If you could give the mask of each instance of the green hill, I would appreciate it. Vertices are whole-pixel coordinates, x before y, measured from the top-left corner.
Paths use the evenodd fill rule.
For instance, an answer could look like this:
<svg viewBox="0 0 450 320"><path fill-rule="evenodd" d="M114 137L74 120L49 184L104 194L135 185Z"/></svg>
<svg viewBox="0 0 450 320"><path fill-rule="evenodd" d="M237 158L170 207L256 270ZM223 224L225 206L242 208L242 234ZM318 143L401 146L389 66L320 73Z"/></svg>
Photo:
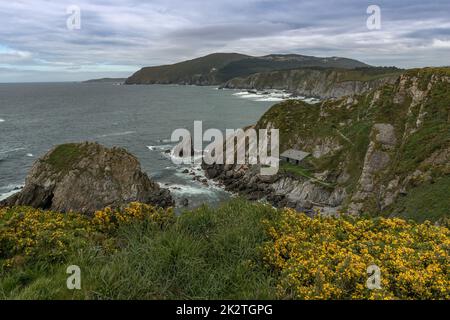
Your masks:
<svg viewBox="0 0 450 320"><path fill-rule="evenodd" d="M260 57L251 57L229 63L219 71L219 77L223 82L233 78L246 76L257 73L267 72L281 70L285 70L311 67L330 68L352 69L356 68L369 67L369 65L356 60L338 57L331 57L323 58L311 56L297 55L293 54L283 55L277 54L279 55L271 55Z"/></svg>
<svg viewBox="0 0 450 320"><path fill-rule="evenodd" d="M145 67L138 71L126 80L125 84L194 84L203 85L217 83L217 72L226 65L231 62L247 58L249 56L235 53L215 53L206 56L170 65L157 66L153 67Z"/></svg>
<svg viewBox="0 0 450 320"><path fill-rule="evenodd" d="M215 85L224 83L233 78L243 76L247 76L254 73L308 67L339 68L350 69L362 67L369 67L367 64L351 59L337 57L323 58L291 54L287 55L271 55L260 57L255 57L234 53L215 53L206 56L170 65L159 66L142 68L126 80L125 84L184 84L207 85Z"/></svg>

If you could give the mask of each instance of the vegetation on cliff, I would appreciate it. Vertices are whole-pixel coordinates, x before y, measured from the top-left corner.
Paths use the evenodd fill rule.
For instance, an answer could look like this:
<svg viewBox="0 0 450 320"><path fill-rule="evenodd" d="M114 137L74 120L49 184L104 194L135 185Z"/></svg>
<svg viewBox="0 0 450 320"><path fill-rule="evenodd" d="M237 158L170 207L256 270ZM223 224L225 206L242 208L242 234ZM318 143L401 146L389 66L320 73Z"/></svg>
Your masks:
<svg viewBox="0 0 450 320"><path fill-rule="evenodd" d="M447 228L395 219L309 217L288 209L275 209L270 206L236 199L217 208L204 207L175 216L171 209L159 209L145 204L133 203L121 210L104 209L96 212L93 217L39 210L27 207L0 208L0 297L11 299L258 299L268 298L291 299L382 299L450 299L448 274L450 234ZM66 286L66 267L77 264L81 270L81 290L69 290ZM370 290L366 287L367 267L375 263L381 269L381 289Z"/></svg>
<svg viewBox="0 0 450 320"><path fill-rule="evenodd" d="M279 128L281 151L291 148L298 149L313 153L309 165L311 174L321 176L324 181L335 185L337 190L344 196L343 207L353 211L387 215L397 215L405 217L412 217L419 220L444 218L450 215L450 199L448 195L448 179L450 172L450 68L427 68L410 70L401 75L395 83L385 85L380 88L359 96L328 100L312 105L297 101L287 101L274 106L258 121L257 128Z"/></svg>
<svg viewBox="0 0 450 320"><path fill-rule="evenodd" d="M243 77L234 78L226 82L222 87L233 89L254 89L258 90L269 89L285 90L299 95L312 96L323 98L341 97L347 95L360 94L379 87L385 83L392 82L405 70L398 69L394 67L365 67L352 69L309 67L303 68L256 73Z"/></svg>
<svg viewBox="0 0 450 320"><path fill-rule="evenodd" d="M255 57L234 53L215 53L206 56L169 65L149 67L145 67L135 73L126 80L125 84L184 84L207 85L215 85L222 84L231 79L237 77L247 76L254 73L309 67L336 68L352 69L369 66L359 61L340 57L322 58L310 56L296 55L271 55L260 57Z"/></svg>

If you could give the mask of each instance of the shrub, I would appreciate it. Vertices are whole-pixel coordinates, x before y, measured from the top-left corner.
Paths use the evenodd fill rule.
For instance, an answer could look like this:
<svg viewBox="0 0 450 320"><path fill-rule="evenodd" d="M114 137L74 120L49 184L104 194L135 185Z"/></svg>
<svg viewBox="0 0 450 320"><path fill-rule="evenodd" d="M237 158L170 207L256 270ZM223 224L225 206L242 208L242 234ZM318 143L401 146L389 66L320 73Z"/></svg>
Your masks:
<svg viewBox="0 0 450 320"><path fill-rule="evenodd" d="M400 219L338 217L322 217L310 218L287 208L281 212L280 219L274 223L266 221L267 231L273 239L265 245L265 262L279 274L278 294L280 298L311 299L450 299L449 258L450 236L448 228L431 225L429 222L418 224ZM374 264L381 269L381 290L370 290L365 286L368 277L367 267Z"/></svg>
<svg viewBox="0 0 450 320"><path fill-rule="evenodd" d="M65 214L42 210L29 207L0 208L0 265L10 267L16 264L20 265L32 260L38 260L42 259L50 261L57 261L62 259L72 247L79 247L86 243L89 236L94 232L89 219L81 215L71 213Z"/></svg>
<svg viewBox="0 0 450 320"><path fill-rule="evenodd" d="M114 230L120 225L129 224L138 221L145 221L160 227L163 227L173 223L175 220L174 212L172 208L166 210L146 204L136 202L132 202L127 206L120 210L112 210L109 206L102 210L96 211L92 220L93 225L97 227L99 230L108 231Z"/></svg>

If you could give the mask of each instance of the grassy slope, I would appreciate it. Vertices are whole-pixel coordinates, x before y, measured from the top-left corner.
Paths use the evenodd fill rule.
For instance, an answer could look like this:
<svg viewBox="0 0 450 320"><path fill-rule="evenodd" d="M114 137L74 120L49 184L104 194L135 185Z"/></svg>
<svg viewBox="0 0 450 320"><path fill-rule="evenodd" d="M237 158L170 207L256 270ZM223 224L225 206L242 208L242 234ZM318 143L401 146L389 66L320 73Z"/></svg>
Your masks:
<svg viewBox="0 0 450 320"><path fill-rule="evenodd" d="M248 56L235 53L216 53L206 56L170 65L157 66L153 67L145 67L138 71L127 79L126 83L177 83L181 81L186 81L198 75L203 75L209 78L212 67L218 69L233 61L247 58ZM213 81L212 77L210 80Z"/></svg>
<svg viewBox="0 0 450 320"><path fill-rule="evenodd" d="M273 276L260 264L255 263L261 260L260 247L268 238L260 219L272 219L276 211L269 206L257 205L238 200L222 206L219 210L206 207L184 213L175 224L162 230L144 223L136 223L120 228L116 235L118 242L122 244L120 249L114 253L106 253L94 244L73 249L66 254L64 263L60 262L36 261L31 265L16 269L12 272L2 271L0 278L0 298L17 299L53 299L57 298L110 299L168 299L245 298L262 299L275 297L275 288ZM64 285L67 278L66 267L70 264L79 265L82 271L82 290L68 291Z"/></svg>
<svg viewBox="0 0 450 320"><path fill-rule="evenodd" d="M149 220L132 220L125 224L119 224L116 229L99 232L85 216L64 215L19 207L0 212L0 232L11 232L18 245L28 238L19 236L12 230L23 217L23 210L42 223L32 234L41 245L28 244L34 255L9 247L9 238L0 236L0 298L7 299L265 299L270 298L292 299L317 298L322 299L377 298L449 298L448 273L445 268L448 257L449 232L447 228L433 226L429 223L418 225L397 219L337 218L318 217L313 219L291 210L277 210L269 206L236 199L217 208L204 207L184 213L166 224L156 224ZM365 286L367 276L366 267L375 261L383 270L383 291L370 291ZM77 264L81 269L81 290L67 290L66 285L66 267ZM15 253L15 264L9 267L1 267L9 251ZM59 240L52 244L54 236Z"/></svg>
<svg viewBox="0 0 450 320"><path fill-rule="evenodd" d="M238 77L243 77L257 73L269 72L279 70L285 70L301 68L309 68L313 67L320 68L334 68L351 69L356 68L367 67L369 66L359 61L345 58L327 59L309 56L303 56L303 59L295 59L296 55L293 55L294 59L262 59L259 57L251 57L246 59L234 61L228 64L221 69L219 73L220 78L224 81Z"/></svg>

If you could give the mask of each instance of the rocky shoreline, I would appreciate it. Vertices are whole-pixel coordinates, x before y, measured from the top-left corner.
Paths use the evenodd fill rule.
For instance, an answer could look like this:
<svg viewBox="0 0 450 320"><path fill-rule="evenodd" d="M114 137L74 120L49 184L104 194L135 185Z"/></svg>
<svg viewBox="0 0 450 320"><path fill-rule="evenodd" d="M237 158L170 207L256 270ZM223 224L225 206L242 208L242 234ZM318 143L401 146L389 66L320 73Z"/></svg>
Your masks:
<svg viewBox="0 0 450 320"><path fill-rule="evenodd" d="M387 83L394 83L398 77L398 74L386 74L374 79L365 79L362 75L355 76L353 80L346 74L350 71L336 70L306 69L298 69L296 70L286 70L252 74L246 77L235 78L228 81L219 88L226 89L237 89L258 91L271 90L278 90L287 92L294 96L298 96L315 97L320 99L339 98L346 96L361 94L380 87ZM356 78L360 76L361 80ZM344 78L349 77L349 79Z"/></svg>
<svg viewBox="0 0 450 320"><path fill-rule="evenodd" d="M214 165L203 164L202 167L205 171L206 177L220 182L227 191L237 194L253 201L257 201L261 200L266 201L276 207L289 207L308 214L314 214L319 210L323 213L330 214L334 214L338 212L341 204L346 195L344 189L331 189L316 183L309 179L296 176L287 172L282 171L274 175L269 176L259 175L260 167L257 165L250 166L246 165L232 165L212 164Z"/></svg>

